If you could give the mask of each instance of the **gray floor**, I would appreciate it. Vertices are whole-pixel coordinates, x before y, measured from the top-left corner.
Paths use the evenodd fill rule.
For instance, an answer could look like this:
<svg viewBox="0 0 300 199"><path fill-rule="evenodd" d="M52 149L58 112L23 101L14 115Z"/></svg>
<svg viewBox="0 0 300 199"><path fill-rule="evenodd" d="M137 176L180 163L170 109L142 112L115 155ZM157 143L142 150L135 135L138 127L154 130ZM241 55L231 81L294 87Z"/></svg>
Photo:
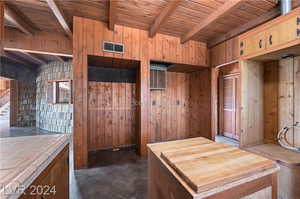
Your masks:
<svg viewBox="0 0 300 199"><path fill-rule="evenodd" d="M39 135L48 134L55 134L55 133L43 130L33 127L10 127L9 124L9 104L6 105L0 109L0 138L10 137L27 136Z"/></svg>
<svg viewBox="0 0 300 199"><path fill-rule="evenodd" d="M122 150L117 152L107 151L100 151L91 153L89 158L90 162L90 168L79 170L72 172L72 168L70 177L71 185L70 191L71 193L70 198L73 199L147 199L147 162L145 158L141 158L136 154L134 150Z"/></svg>
<svg viewBox="0 0 300 199"><path fill-rule="evenodd" d="M239 147L239 141L238 141L234 139L229 138L224 136L217 135L215 139L216 142L221 142L234 147Z"/></svg>

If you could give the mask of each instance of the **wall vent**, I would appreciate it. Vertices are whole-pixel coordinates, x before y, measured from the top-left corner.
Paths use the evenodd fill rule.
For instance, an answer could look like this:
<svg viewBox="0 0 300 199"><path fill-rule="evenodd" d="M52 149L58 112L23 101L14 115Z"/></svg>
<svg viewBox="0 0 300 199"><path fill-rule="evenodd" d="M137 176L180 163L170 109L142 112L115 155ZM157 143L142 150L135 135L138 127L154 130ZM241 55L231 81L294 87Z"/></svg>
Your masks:
<svg viewBox="0 0 300 199"><path fill-rule="evenodd" d="M125 49L124 44L118 43L113 42L103 41L103 51L107 52L118 53L124 53Z"/></svg>
<svg viewBox="0 0 300 199"><path fill-rule="evenodd" d="M150 65L150 89L153 90L159 90L166 89L167 79L167 65L159 63L153 63L153 61Z"/></svg>

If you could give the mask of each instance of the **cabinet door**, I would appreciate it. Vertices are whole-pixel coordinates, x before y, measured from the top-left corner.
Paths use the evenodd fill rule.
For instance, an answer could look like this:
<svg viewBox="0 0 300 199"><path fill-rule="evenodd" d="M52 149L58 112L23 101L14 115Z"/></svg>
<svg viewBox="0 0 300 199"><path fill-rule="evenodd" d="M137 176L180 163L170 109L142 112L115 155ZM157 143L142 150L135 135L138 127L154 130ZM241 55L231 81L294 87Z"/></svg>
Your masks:
<svg viewBox="0 0 300 199"><path fill-rule="evenodd" d="M266 45L265 44L265 32L263 31L258 33L257 33L247 36L240 41L240 56L245 56L253 54L259 52L263 50L265 50Z"/></svg>
<svg viewBox="0 0 300 199"><path fill-rule="evenodd" d="M226 48L225 43L224 41L223 43L219 44L211 49L211 65L213 66L217 66L225 63L226 56L225 53L226 51L225 46Z"/></svg>
<svg viewBox="0 0 300 199"><path fill-rule="evenodd" d="M238 59L238 41L237 37L234 38L226 41L226 63L233 61Z"/></svg>
<svg viewBox="0 0 300 199"><path fill-rule="evenodd" d="M291 41L295 39L297 39L297 26L298 28L297 22L298 16L295 16L280 23L275 25L267 30L266 33L266 46L267 48L271 48Z"/></svg>

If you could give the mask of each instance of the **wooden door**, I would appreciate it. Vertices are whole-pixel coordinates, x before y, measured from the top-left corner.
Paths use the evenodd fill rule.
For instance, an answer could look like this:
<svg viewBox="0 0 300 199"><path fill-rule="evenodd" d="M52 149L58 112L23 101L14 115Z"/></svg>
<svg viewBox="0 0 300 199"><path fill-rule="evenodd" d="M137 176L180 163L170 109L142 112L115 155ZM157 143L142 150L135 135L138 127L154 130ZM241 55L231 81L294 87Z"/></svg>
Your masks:
<svg viewBox="0 0 300 199"><path fill-rule="evenodd" d="M278 24L277 24L270 28L266 31L266 48L270 48L284 44L291 41L295 39L297 39L297 27L299 26L297 23L298 16L295 16Z"/></svg>
<svg viewBox="0 0 300 199"><path fill-rule="evenodd" d="M238 123L239 114L238 110L239 104L239 83L240 79L239 74L235 74L233 75L223 76L220 80L220 95L219 93L220 99L220 130L221 134L227 137L228 137L239 140L239 121Z"/></svg>

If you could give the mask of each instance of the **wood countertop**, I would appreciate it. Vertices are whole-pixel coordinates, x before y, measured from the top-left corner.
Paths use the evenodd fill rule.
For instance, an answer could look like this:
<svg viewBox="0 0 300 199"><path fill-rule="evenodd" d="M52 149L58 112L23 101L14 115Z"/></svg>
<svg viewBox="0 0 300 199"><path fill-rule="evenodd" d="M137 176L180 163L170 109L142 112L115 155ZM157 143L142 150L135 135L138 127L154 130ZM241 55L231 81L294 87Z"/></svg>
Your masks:
<svg viewBox="0 0 300 199"><path fill-rule="evenodd" d="M16 186L23 190L29 187L31 184L52 161L63 149L70 141L71 135L67 134L57 134L53 135L49 135L29 136L20 137L0 138L0 143L0 198L18 198L22 193L11 194L7 194L11 188L16 187ZM4 188L6 185L6 189Z"/></svg>
<svg viewBox="0 0 300 199"><path fill-rule="evenodd" d="M296 166L300 167L300 152L289 150L282 147L276 144L259 144L261 145L257 145L245 148L245 150L255 153L275 161L279 163L280 164L290 167Z"/></svg>
<svg viewBox="0 0 300 199"><path fill-rule="evenodd" d="M279 169L278 165L273 161L252 153L242 150L238 148L229 146L222 143L216 143L210 140L203 138L192 138L183 140L159 143L149 144L148 147L163 164L188 191L195 197L203 197L208 196L261 177L277 172Z"/></svg>

